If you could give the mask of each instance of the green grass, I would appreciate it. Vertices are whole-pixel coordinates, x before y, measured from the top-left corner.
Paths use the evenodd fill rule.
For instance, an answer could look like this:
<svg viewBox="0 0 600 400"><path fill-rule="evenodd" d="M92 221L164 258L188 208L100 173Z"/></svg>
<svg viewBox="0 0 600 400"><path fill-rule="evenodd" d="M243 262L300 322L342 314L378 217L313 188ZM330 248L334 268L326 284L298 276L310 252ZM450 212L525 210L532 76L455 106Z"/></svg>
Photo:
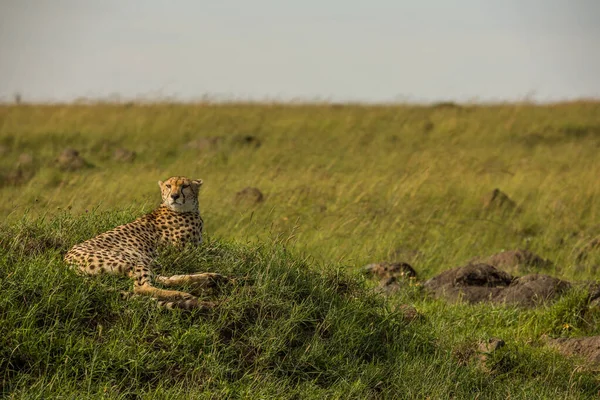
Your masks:
<svg viewBox="0 0 600 400"><path fill-rule="evenodd" d="M451 305L425 298L417 286L388 299L373 294L357 268L369 262L392 259L398 250L421 252L411 260L423 280L471 258L523 246L557 263L551 274L570 280L595 280L600 259L598 252L583 260L576 258L580 248L600 233L600 102L580 102L545 106L521 104L451 108L407 106L103 104L96 105L0 106L0 173L14 171L20 153L31 153L35 161L24 169L33 177L20 185L1 184L0 267L0 375L3 395L19 398L225 398L539 398L594 398L600 389L596 376L541 345L540 336L574 336L600 334L600 314L586 311L586 296L575 289L554 304L533 310L481 305ZM60 258L69 246L151 210L160 201L157 182L175 174L204 179L200 202L209 241L198 250L160 255L167 272L212 271L245 278L218 296L221 306L208 314L159 311L144 299L123 302L115 289L128 289L131 283L116 278L85 279L66 269ZM488 362L488 370L461 361L460 350L490 336L501 336L508 344ZM502 214L482 211L481 197L498 186L520 205L520 213ZM95 167L73 172L59 171L52 160L67 146L76 148ZM259 205L236 204L235 192L254 185L265 193L265 201ZM184 146L193 139L214 136L227 138L218 149L196 150ZM119 145L139 153L131 165L113 162L110 149ZM413 304L426 318L410 323L404 322L395 308L404 303ZM261 147L246 146L230 139L236 135L253 135L261 141Z"/></svg>

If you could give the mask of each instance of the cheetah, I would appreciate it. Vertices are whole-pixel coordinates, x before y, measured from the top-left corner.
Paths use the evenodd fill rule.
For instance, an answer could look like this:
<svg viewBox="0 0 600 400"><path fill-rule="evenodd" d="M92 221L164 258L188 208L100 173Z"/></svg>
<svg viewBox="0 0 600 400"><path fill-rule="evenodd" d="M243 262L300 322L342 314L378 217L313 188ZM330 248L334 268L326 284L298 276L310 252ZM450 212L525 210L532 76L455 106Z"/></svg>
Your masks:
<svg viewBox="0 0 600 400"><path fill-rule="evenodd" d="M74 246L64 256L65 262L84 274L93 275L108 273L126 276L134 280L133 295L146 295L156 299L162 308L179 308L187 310L198 308L209 308L213 303L199 301L197 297L182 291L162 289L153 284L158 283L166 287L170 287L189 283L201 287L209 287L228 278L216 273L200 273L183 275L165 276L155 274L157 248L164 245L183 247L187 245L199 246L202 241L203 222L199 210L198 194L203 181L199 179L191 179L177 176L158 182L162 197L162 204L155 210L129 223L120 226Z"/></svg>

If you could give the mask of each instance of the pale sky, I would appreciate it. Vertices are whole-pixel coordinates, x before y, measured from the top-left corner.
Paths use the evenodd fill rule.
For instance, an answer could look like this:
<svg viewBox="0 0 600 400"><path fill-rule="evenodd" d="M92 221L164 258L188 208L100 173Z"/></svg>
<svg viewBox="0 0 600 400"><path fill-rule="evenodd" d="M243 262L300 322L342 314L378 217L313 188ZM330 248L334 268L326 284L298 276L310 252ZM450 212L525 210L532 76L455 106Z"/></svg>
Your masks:
<svg viewBox="0 0 600 400"><path fill-rule="evenodd" d="M543 102L585 97L600 98L600 0L296 0L0 0L0 100L9 101L18 91L24 100L67 101L80 97L101 98L116 94L124 98L157 98L170 96L184 100L214 95L240 99L323 99L365 102L466 100L495 101L534 99Z"/></svg>

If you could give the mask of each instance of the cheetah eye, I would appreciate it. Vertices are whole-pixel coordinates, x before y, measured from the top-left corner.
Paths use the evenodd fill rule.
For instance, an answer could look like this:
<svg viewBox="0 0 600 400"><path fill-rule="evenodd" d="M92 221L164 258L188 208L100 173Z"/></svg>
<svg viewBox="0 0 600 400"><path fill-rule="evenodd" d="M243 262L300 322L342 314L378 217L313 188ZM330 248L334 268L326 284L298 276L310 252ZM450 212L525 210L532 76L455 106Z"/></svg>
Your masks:
<svg viewBox="0 0 600 400"><path fill-rule="evenodd" d="M182 189L188 188L190 185L188 184L184 184L183 186L182 184Z"/></svg>
<svg viewBox="0 0 600 400"><path fill-rule="evenodd" d="M171 187L171 185L169 184L164 185L166 186L166 188L170 189Z"/></svg>

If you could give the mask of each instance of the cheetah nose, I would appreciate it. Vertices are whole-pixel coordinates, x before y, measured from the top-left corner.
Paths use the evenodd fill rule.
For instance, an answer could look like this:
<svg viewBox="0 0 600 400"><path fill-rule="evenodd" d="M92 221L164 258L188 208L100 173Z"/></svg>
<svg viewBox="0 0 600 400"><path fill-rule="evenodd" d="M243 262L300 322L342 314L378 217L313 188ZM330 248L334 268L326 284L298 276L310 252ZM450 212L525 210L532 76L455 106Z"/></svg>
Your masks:
<svg viewBox="0 0 600 400"><path fill-rule="evenodd" d="M180 196L179 194L172 194L171 197L173 200L177 200Z"/></svg>

